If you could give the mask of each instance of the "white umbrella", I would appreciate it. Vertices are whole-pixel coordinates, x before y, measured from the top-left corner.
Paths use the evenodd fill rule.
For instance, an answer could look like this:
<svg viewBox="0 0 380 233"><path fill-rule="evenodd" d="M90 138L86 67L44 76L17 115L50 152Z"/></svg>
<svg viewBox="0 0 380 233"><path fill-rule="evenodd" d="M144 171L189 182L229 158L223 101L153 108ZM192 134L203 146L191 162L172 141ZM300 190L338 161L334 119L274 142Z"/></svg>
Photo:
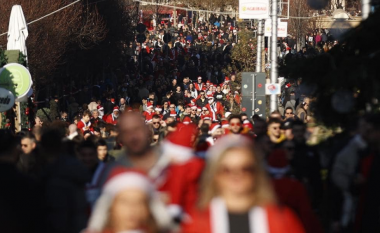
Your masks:
<svg viewBox="0 0 380 233"><path fill-rule="evenodd" d="M7 50L20 50L26 57L27 55L27 51L26 44L25 42L28 36L28 31L26 21L23 12L22 7L19 5L14 5L12 8L11 12L7 38L8 36Z"/></svg>

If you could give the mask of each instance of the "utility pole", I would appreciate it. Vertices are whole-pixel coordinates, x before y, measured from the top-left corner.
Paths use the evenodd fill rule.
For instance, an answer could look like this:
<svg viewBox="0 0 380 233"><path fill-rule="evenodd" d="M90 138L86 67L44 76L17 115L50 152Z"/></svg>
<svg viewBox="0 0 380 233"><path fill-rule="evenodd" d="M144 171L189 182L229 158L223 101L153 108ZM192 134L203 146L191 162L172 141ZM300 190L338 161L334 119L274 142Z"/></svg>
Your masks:
<svg viewBox="0 0 380 233"><path fill-rule="evenodd" d="M271 44L271 73L270 71L271 77L271 83L277 83L278 74L277 61L277 29L278 25L277 16L277 11L278 1L276 0L272 0L272 13L271 17L272 21ZM270 112L272 112L278 109L278 99L277 95L273 94L270 97Z"/></svg>
<svg viewBox="0 0 380 233"><path fill-rule="evenodd" d="M261 72L262 62L262 56L263 32L263 20L261 19L258 20L257 38L257 52L256 59L257 57L256 66L256 72Z"/></svg>
<svg viewBox="0 0 380 233"><path fill-rule="evenodd" d="M372 0L362 0L362 20L366 20L368 17L370 13L371 1Z"/></svg>

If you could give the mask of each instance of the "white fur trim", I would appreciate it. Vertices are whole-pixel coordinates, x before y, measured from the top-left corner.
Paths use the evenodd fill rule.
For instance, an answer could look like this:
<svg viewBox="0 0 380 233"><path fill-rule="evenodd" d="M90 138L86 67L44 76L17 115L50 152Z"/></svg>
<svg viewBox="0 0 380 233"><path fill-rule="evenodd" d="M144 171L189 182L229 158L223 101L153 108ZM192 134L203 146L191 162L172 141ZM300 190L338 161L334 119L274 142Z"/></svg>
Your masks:
<svg viewBox="0 0 380 233"><path fill-rule="evenodd" d="M166 156L169 157L170 160L174 160L177 163L184 163L191 159L194 154L194 152L192 148L187 147L179 145L173 143L168 140L166 140L161 144L162 152L162 156Z"/></svg>
<svg viewBox="0 0 380 233"><path fill-rule="evenodd" d="M252 209L249 214L250 232L253 233L269 233L269 226L268 222L267 213L265 209L261 207L256 207Z"/></svg>
<svg viewBox="0 0 380 233"><path fill-rule="evenodd" d="M127 172L129 173L124 173L117 175L107 182L104 187L103 191L104 193L113 197L122 190L134 188L139 189L150 195L152 194L154 190L153 186L147 178L137 173L131 172Z"/></svg>
<svg viewBox="0 0 380 233"><path fill-rule="evenodd" d="M179 217L181 217L183 213L182 209L179 205L171 204L167 206L167 208L168 212L172 218Z"/></svg>

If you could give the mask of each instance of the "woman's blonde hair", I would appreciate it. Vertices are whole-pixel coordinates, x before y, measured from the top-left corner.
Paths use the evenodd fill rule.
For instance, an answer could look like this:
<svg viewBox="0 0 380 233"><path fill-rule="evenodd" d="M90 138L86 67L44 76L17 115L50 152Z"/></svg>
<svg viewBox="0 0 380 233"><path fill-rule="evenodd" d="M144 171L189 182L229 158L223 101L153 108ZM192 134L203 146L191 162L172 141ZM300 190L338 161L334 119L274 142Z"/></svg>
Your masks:
<svg viewBox="0 0 380 233"><path fill-rule="evenodd" d="M214 146L207 153L208 164L202 178L201 185L201 194L199 202L199 208L207 208L212 198L216 197L220 195L216 184L215 177L220 168L221 161L223 160L228 151L235 149L246 149L251 152L255 162L255 171L254 175L255 179L255 184L252 193L253 205L257 205L262 206L270 204L274 204L276 200L271 183L266 173L262 160L264 156L260 156L260 152L254 148L253 144L250 140L243 136L231 135L227 135L218 140Z"/></svg>

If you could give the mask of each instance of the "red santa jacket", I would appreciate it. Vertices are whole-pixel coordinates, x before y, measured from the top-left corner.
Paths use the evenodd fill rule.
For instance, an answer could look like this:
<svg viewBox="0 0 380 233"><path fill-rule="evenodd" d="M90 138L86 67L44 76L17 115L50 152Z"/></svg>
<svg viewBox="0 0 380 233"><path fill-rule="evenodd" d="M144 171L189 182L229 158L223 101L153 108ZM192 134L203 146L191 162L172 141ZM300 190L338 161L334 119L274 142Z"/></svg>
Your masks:
<svg viewBox="0 0 380 233"><path fill-rule="evenodd" d="M219 102L215 102L215 101L211 104L207 104L206 106L208 109L212 118L212 120L218 120L217 114L218 116L218 114L222 116L223 118L224 114L224 109L223 105Z"/></svg>
<svg viewBox="0 0 380 233"><path fill-rule="evenodd" d="M152 112L145 111L143 114L143 115L145 118L146 122L151 122L154 114L156 113Z"/></svg>
<svg viewBox="0 0 380 233"><path fill-rule="evenodd" d="M206 85L204 83L198 84L200 83L195 83L194 86L197 91L206 90Z"/></svg>
<svg viewBox="0 0 380 233"><path fill-rule="evenodd" d="M198 197L198 191L200 179L204 168L205 164L204 160L193 156L190 160L183 164L171 164L165 172L165 181L160 185L157 186L158 190L166 194L169 198L169 205L170 205L180 211L176 214L185 213L190 213L196 204Z"/></svg>
<svg viewBox="0 0 380 233"><path fill-rule="evenodd" d="M77 128L81 130L82 133L84 133L84 131L88 130L93 131L93 129L91 125L91 122L90 121L86 123L82 120L77 123Z"/></svg>
<svg viewBox="0 0 380 233"><path fill-rule="evenodd" d="M252 208L249 214L250 227L252 227L251 232L270 233L303 233L305 232L301 224L290 209L273 205L269 206ZM228 215L226 212L226 208L221 205L214 205L217 199L218 198L212 200L208 209L204 210L197 210L191 215L192 221L183 225L183 229L182 233L212 233L229 232L228 225Z"/></svg>
<svg viewBox="0 0 380 233"><path fill-rule="evenodd" d="M116 125L117 123L117 118L115 118L113 114L109 114L111 115L108 115L106 119L106 123Z"/></svg>
<svg viewBox="0 0 380 233"><path fill-rule="evenodd" d="M323 232L321 225L316 217L313 212L307 192L303 185L298 181L294 179L287 177L283 177L271 180L272 181L275 192L280 203L285 205L290 208L296 213L304 227L307 233L319 233Z"/></svg>

